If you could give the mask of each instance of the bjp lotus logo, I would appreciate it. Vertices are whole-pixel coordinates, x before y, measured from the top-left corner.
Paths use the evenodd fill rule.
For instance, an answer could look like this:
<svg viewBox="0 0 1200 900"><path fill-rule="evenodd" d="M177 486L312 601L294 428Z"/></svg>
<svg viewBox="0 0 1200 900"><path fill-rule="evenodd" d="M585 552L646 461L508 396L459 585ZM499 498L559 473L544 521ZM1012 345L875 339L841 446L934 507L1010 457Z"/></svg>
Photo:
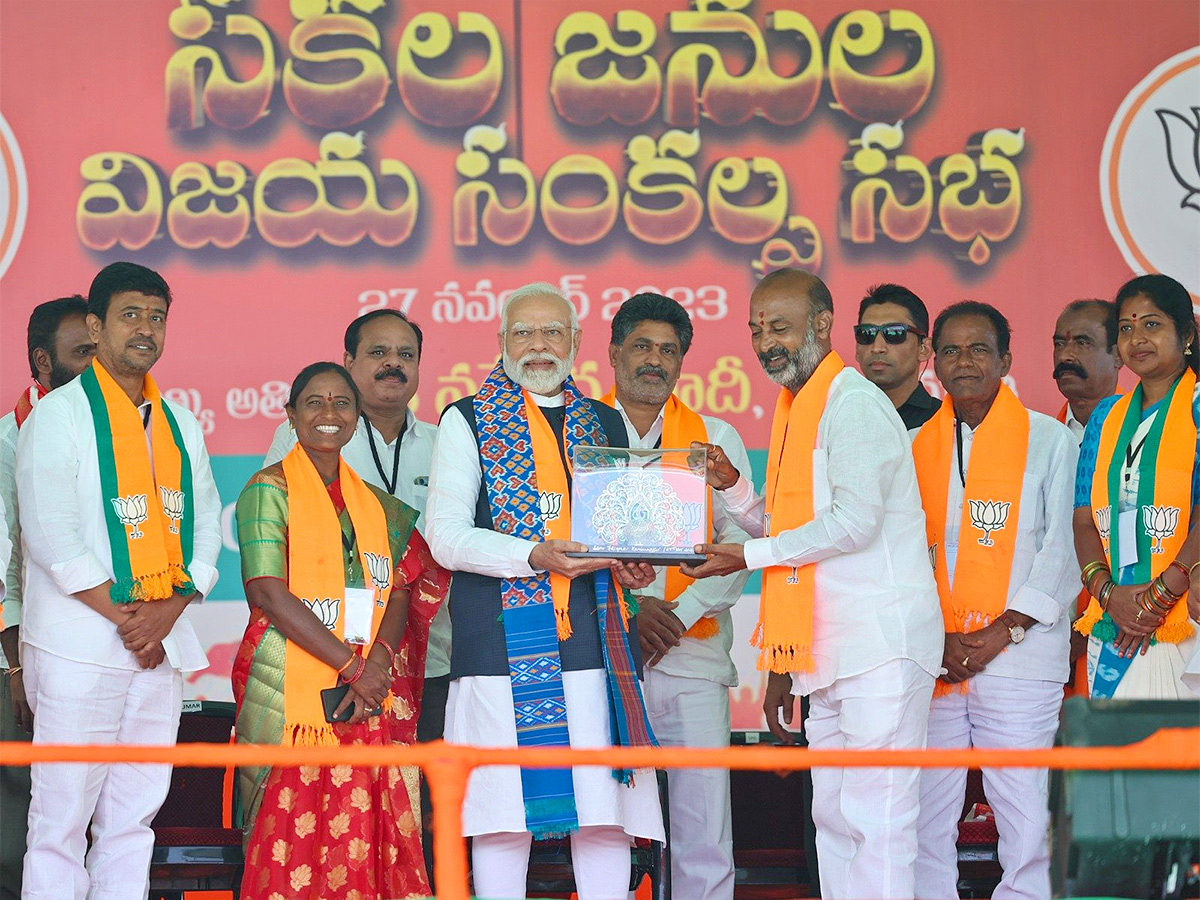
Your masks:
<svg viewBox="0 0 1200 900"><path fill-rule="evenodd" d="M1173 176L1185 193L1179 206L1200 212L1200 203L1196 199L1200 192L1200 107L1192 106L1190 118L1171 109L1158 109L1154 110L1164 130L1168 165Z"/></svg>
<svg viewBox="0 0 1200 900"><path fill-rule="evenodd" d="M555 492L541 492L539 498L539 508L542 521L550 521L558 518L561 512L563 494Z"/></svg>
<svg viewBox="0 0 1200 900"><path fill-rule="evenodd" d="M1111 506L1105 506L1095 510L1095 516L1097 529L1102 541L1108 541L1110 536Z"/></svg>
<svg viewBox="0 0 1200 900"><path fill-rule="evenodd" d="M990 547L995 543L990 537L992 532L1005 528L1010 507L1010 502L974 500L968 500L970 517L972 526L984 532L984 536L978 539L978 544Z"/></svg>
<svg viewBox="0 0 1200 900"><path fill-rule="evenodd" d="M387 556L368 552L363 554L369 575L376 589L381 592L387 589L390 583L391 573L391 559Z"/></svg>
<svg viewBox="0 0 1200 900"><path fill-rule="evenodd" d="M332 631L336 629L341 601L341 598L330 598L309 600L301 598L303 603L317 616L323 626Z"/></svg>
<svg viewBox="0 0 1200 900"><path fill-rule="evenodd" d="M138 529L139 525L147 520L147 498L145 494L139 494L113 498L111 502L121 523L133 529L128 535L129 540L135 540L143 537L144 533Z"/></svg>
<svg viewBox="0 0 1200 900"><path fill-rule="evenodd" d="M160 486L160 495L163 511L170 521L169 530L171 534L179 534L179 523L184 513L184 494L180 491Z"/></svg>
<svg viewBox="0 0 1200 900"><path fill-rule="evenodd" d="M1152 553L1160 553L1164 552L1162 541L1174 535L1178 526L1179 512L1179 507L1156 506L1148 505L1142 507L1143 525L1150 536L1157 542L1152 548Z"/></svg>

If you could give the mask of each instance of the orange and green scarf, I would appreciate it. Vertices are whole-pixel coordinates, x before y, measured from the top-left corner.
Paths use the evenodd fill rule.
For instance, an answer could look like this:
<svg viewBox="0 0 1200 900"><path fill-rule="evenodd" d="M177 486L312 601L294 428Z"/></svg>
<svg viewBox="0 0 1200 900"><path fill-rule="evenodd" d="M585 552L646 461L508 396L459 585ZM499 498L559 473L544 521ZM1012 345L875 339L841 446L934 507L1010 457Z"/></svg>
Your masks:
<svg viewBox="0 0 1200 900"><path fill-rule="evenodd" d="M281 461L288 495L288 590L311 608L335 636L342 640L345 633L345 575L341 523L327 488L305 450L298 445ZM339 483L362 564L365 586L375 593L369 648L374 640L390 597L393 575L386 512L371 490L343 459L339 463ZM289 640L286 646L284 662L284 713L283 744L336 746L338 742L332 727L325 720L319 689L335 685L338 672ZM390 707L391 693L384 708Z"/></svg>
<svg viewBox="0 0 1200 900"><path fill-rule="evenodd" d="M692 442L708 443L707 429L702 417L672 394L668 398L663 409L663 426L660 447L669 449L690 448ZM665 601L673 601L695 582L692 577L684 575L676 565L666 569ZM719 635L720 627L715 617L701 616L685 633L686 637L703 640ZM708 488L706 535L709 541L713 540L712 517L712 490ZM614 386L601 400L608 405L616 407L616 394Z"/></svg>
<svg viewBox="0 0 1200 900"><path fill-rule="evenodd" d="M819 423L825 408L833 381L845 366L836 352L830 352L797 393L782 389L777 400L772 426L766 485L764 536L775 535L810 523L814 516L813 454L817 446ZM812 653L815 592L815 563L798 567L772 566L763 571L760 613L752 644L760 648L757 669L780 673L814 671L815 665Z"/></svg>
<svg viewBox="0 0 1200 900"><path fill-rule="evenodd" d="M1115 402L1102 425L1091 491L1091 512L1112 572L1119 583L1144 584L1156 577L1175 559L1190 530L1191 491L1197 430L1191 407L1197 376L1187 368L1158 406L1138 457L1139 479L1137 497L1137 560L1133 567L1132 579L1122 578L1116 562L1120 559L1118 522L1125 456L1142 422L1143 388L1141 384ZM1117 626L1094 598L1074 628L1108 643L1117 638ZM1178 602L1154 634L1155 641L1177 643L1191 636L1195 630L1188 620L1186 601Z"/></svg>
<svg viewBox="0 0 1200 900"><path fill-rule="evenodd" d="M953 471L956 419L952 398L947 396L938 412L919 431L913 443L913 453L925 517L927 540L947 632L969 633L990 625L1006 608L1016 544L1030 430L1029 413L1006 385L1002 384L994 402L974 433L970 462L965 482L953 589L950 584L945 545L949 479L958 475ZM940 679L935 686L935 696L968 689L966 681L953 686Z"/></svg>
<svg viewBox="0 0 1200 900"><path fill-rule="evenodd" d="M148 373L144 378L142 393L150 405L150 443L153 449L153 462L147 443L146 427L138 408L97 360L79 376L90 406L95 432L103 507L111 548L114 582L109 594L115 603L166 599L177 593L186 597L196 592L188 567L193 553L194 511L191 462L174 415L161 398L157 385Z"/></svg>

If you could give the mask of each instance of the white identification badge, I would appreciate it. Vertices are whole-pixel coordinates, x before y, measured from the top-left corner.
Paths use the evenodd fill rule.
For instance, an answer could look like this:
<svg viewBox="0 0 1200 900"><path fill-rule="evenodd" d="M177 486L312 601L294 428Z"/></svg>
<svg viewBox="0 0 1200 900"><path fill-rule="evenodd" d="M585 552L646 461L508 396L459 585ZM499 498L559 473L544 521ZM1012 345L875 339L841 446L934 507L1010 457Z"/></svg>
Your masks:
<svg viewBox="0 0 1200 900"><path fill-rule="evenodd" d="M1119 558L1117 562L1119 569L1136 564L1138 560L1137 535L1137 517L1138 513L1137 508L1120 512L1118 518L1118 546Z"/></svg>
<svg viewBox="0 0 1200 900"><path fill-rule="evenodd" d="M375 591L364 588L345 587L344 638L350 644L365 645L369 642L371 632Z"/></svg>

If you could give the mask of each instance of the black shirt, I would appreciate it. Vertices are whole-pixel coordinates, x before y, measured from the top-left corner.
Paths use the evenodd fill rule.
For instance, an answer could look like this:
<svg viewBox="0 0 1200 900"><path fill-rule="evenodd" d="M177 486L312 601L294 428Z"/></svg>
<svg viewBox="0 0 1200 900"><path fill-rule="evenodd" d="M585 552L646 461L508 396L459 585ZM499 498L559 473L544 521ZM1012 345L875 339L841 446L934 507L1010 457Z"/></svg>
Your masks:
<svg viewBox="0 0 1200 900"><path fill-rule="evenodd" d="M919 381L916 388L903 405L898 407L897 411L905 426L909 430L920 427L937 412L941 405L941 401L932 397Z"/></svg>

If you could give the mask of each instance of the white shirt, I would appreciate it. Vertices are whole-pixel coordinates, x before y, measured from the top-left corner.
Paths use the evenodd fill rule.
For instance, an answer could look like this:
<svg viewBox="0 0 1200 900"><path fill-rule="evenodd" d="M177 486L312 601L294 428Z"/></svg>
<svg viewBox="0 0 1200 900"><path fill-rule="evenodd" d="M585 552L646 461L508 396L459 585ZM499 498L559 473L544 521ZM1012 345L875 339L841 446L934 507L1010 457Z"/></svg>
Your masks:
<svg viewBox="0 0 1200 900"><path fill-rule="evenodd" d="M5 508L0 504L0 605L4 604L3 600L6 595L6 586L8 579L8 569L12 551L12 543ZM2 654L0 654L0 660L4 660ZM0 627L9 627L6 624Z"/></svg>
<svg viewBox="0 0 1200 900"><path fill-rule="evenodd" d="M1061 422L1030 410L1030 428L1015 547L1006 608L1037 619L1020 645L1010 645L986 667L988 675L1065 682L1069 676L1069 644L1072 613L1078 590L1080 573L1074 548L1072 520L1074 481L1079 444ZM960 535L964 488L958 473L958 446L952 452L946 514L945 549L949 582L953 586ZM974 430L962 424L963 470L968 477Z"/></svg>
<svg viewBox="0 0 1200 900"><path fill-rule="evenodd" d="M733 623L729 610L738 601L749 575L747 571L723 576L696 580L675 599L678 605L673 611L687 629L703 616L712 616L720 628L718 635L702 640L685 637L654 666L655 670L676 676L706 679L730 687L738 685L737 671L730 656L733 638ZM749 459L740 436L728 423L714 417L702 416L707 432L708 442L720 446L739 471L750 471ZM744 543L748 535L737 526L728 513L722 492L713 491L712 521L715 540L722 543ZM645 436L640 436L618 400L615 405L625 422L630 448L653 449L661 439L665 411L660 410L657 418ZM657 567L654 583L636 592L663 599L666 589L666 567Z"/></svg>
<svg viewBox="0 0 1200 900"><path fill-rule="evenodd" d="M94 428L90 407L79 378L43 397L21 429L18 437L16 473L21 533L25 554L24 604L21 641L64 658L116 668L141 670L133 654L125 649L115 625L71 595L114 578L110 544L104 514ZM199 595L210 593L218 578L216 563L221 544L220 525L221 505L200 427L191 412L165 399L176 420L191 462L195 511L193 557L189 568ZM202 670L209 664L185 610L163 642L169 664L185 672Z"/></svg>
<svg viewBox="0 0 1200 900"><path fill-rule="evenodd" d="M846 368L834 378L818 427L817 445L813 453L814 519L802 526L745 543L747 569L760 569L775 565L798 566L815 563L814 673L793 673L793 694L807 694L895 659L909 659L935 677L941 669L944 632L935 583L926 548L924 517L907 433L887 396L852 368ZM725 492L729 510L750 535L763 535L764 498L758 496L745 476Z"/></svg>
<svg viewBox="0 0 1200 900"><path fill-rule="evenodd" d="M354 435L342 450L342 457L365 481L387 492L398 441L401 445L399 465L393 495L419 512L416 529L428 540L425 517L429 486L430 467L437 427L416 418L412 411L408 409L404 429L395 442L385 442L379 431L360 415ZM428 678L443 676L449 674L450 626L447 604L443 603L430 625L425 673ZM263 463L264 467L278 463L297 443L295 433L286 421L277 428ZM372 436L384 472L377 465L371 447Z"/></svg>
<svg viewBox="0 0 1200 900"><path fill-rule="evenodd" d="M3 585L0 589L0 614L5 629L20 625L22 608L21 597L22 559L18 515L15 473L17 436L18 432L14 411L0 418L0 500L2 504L1 516L4 523L3 535L0 539L0 558L4 563L0 575ZM0 648L0 669L17 664L16 660L8 661Z"/></svg>
<svg viewBox="0 0 1200 900"><path fill-rule="evenodd" d="M1077 419L1069 402L1066 405L1066 416L1063 424L1067 427L1075 438L1076 447L1082 442L1086 424Z"/></svg>

